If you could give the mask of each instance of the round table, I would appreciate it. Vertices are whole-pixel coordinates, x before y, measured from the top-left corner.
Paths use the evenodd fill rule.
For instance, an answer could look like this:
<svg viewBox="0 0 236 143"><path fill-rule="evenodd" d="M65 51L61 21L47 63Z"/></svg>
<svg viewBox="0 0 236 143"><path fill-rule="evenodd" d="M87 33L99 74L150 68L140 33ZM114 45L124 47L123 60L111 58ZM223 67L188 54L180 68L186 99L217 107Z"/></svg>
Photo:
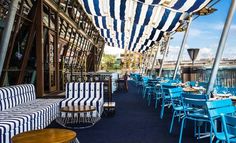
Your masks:
<svg viewBox="0 0 236 143"><path fill-rule="evenodd" d="M182 89L184 90L182 91L187 92L198 92L199 90L189 87L187 87Z"/></svg>
<svg viewBox="0 0 236 143"><path fill-rule="evenodd" d="M75 132L71 130L65 129L49 128L47 129L35 130L21 133L14 136L13 135L12 142L13 143L67 143L76 142L78 143L78 141L76 137L76 132Z"/></svg>
<svg viewBox="0 0 236 143"><path fill-rule="evenodd" d="M66 106L61 108L60 110L61 114L57 119L56 121L63 126L67 128L81 129L90 127L94 125L100 118L96 109L96 107L92 106L85 105L83 106ZM97 115L93 115L94 112Z"/></svg>

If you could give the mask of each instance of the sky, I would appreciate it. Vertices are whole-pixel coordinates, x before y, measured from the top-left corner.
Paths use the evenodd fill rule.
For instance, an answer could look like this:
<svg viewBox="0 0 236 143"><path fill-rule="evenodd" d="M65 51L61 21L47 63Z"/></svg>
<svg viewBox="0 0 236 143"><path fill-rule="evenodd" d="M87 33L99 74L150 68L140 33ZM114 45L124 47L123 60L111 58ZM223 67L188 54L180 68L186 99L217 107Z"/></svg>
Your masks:
<svg viewBox="0 0 236 143"><path fill-rule="evenodd" d="M189 48L199 48L200 50L197 59L202 59L211 58L215 57L216 51L219 44L219 42L225 21L227 16L228 10L230 6L231 0L222 0L213 7L217 9L217 11L210 15L204 16L202 16L193 21L190 27L189 35L186 44L185 49L183 55L183 60L190 60L186 49ZM235 13L233 20L228 37L223 55L223 59L224 58L236 59L236 15ZM168 54L166 60L176 60L184 34L184 32L179 32L175 34L174 33L173 38L170 42L170 46ZM124 50L114 47L105 46L105 48L104 52L107 53L117 55L122 52ZM158 56L162 57L161 55Z"/></svg>

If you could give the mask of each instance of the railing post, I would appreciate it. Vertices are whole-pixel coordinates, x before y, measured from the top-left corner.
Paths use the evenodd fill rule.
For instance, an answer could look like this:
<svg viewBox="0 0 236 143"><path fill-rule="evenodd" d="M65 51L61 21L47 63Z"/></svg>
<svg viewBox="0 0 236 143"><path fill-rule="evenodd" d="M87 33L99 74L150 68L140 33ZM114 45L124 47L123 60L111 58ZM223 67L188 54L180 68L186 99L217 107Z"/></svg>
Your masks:
<svg viewBox="0 0 236 143"><path fill-rule="evenodd" d="M188 21L187 28L184 35L181 46L179 51L177 60L174 73L173 78L174 80L176 77L176 75L178 71L179 67L182 57L183 52L185 47L188 36L189 31L192 20L192 17L190 17Z"/></svg>
<svg viewBox="0 0 236 143"><path fill-rule="evenodd" d="M231 3L230 9L229 9L226 21L225 22L225 23L221 36L218 47L214 62L210 78L208 85L207 92L208 95L210 95L210 92L213 90L215 81L216 79L217 74L220 62L220 61L222 57L225 46L226 41L228 36L228 34L232 21L236 7L236 5L235 0L232 0Z"/></svg>
<svg viewBox="0 0 236 143"><path fill-rule="evenodd" d="M11 34L12 28L14 23L15 17L17 11L17 7L20 0L12 0L8 11L8 15L6 21L5 27L2 34L2 37L0 45L0 76L1 78L1 74L3 69L5 59L7 52L9 42Z"/></svg>

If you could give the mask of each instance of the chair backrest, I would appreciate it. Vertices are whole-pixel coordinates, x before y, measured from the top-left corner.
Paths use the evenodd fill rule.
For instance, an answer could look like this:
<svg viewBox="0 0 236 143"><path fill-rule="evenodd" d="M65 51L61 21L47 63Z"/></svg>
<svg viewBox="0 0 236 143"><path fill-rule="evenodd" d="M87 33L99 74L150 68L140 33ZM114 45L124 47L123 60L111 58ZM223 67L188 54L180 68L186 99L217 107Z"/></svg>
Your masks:
<svg viewBox="0 0 236 143"><path fill-rule="evenodd" d="M214 119L220 117L221 114L226 114L233 113L235 112L235 108L232 103L232 100L230 99L226 99L222 100L215 100L206 102L208 110L209 116L210 118Z"/></svg>
<svg viewBox="0 0 236 143"><path fill-rule="evenodd" d="M198 86L202 87L207 88L208 84L207 82L198 82Z"/></svg>
<svg viewBox="0 0 236 143"><path fill-rule="evenodd" d="M176 88L178 86L176 86L171 83L161 83L162 88Z"/></svg>
<svg viewBox="0 0 236 143"><path fill-rule="evenodd" d="M221 114L221 116L223 127L227 140L229 140L229 134L236 136L236 116L232 116Z"/></svg>
<svg viewBox="0 0 236 143"><path fill-rule="evenodd" d="M167 82L171 83L180 83L181 81L177 79L172 79Z"/></svg>
<svg viewBox="0 0 236 143"><path fill-rule="evenodd" d="M170 88L168 89L169 91L169 93L171 100L173 108L177 107L178 106L182 106L182 99L181 101L183 91L182 87L178 87L174 88Z"/></svg>
<svg viewBox="0 0 236 143"><path fill-rule="evenodd" d="M180 97L181 97L181 96L183 92L183 91L182 87L177 87L173 88L169 88L169 90L168 88L171 98L175 98L178 97L176 98Z"/></svg>
<svg viewBox="0 0 236 143"><path fill-rule="evenodd" d="M78 98L82 97L80 98L90 97L92 96L98 98L103 98L104 83L102 82L70 82L72 83L67 83L66 86L66 98Z"/></svg>
<svg viewBox="0 0 236 143"><path fill-rule="evenodd" d="M190 112L187 112L189 107L194 108L196 110L205 110L205 108L207 100L207 95L203 94L196 94L186 93L182 93L182 101L184 108L185 114ZM193 110L192 110L193 112L195 111Z"/></svg>
<svg viewBox="0 0 236 143"><path fill-rule="evenodd" d="M186 84L186 86L195 86L196 85L196 81L187 81Z"/></svg>
<svg viewBox="0 0 236 143"><path fill-rule="evenodd" d="M227 118L225 121L223 116L221 115L231 114L235 112L235 108L232 104L232 103L231 99L223 99L225 100L220 100L208 101L206 104L208 109L208 113L210 118L213 129L213 130L216 134L216 137L219 138L218 134L217 133L217 129L216 129L214 124L215 124L214 120L218 119L219 117L223 117L222 118L223 127L225 135L227 142L229 142L229 139L226 126L226 122L229 123L230 123L232 118ZM234 132L230 130L234 128L229 128L229 131L232 132ZM234 123L235 125L235 122Z"/></svg>
<svg viewBox="0 0 236 143"><path fill-rule="evenodd" d="M21 85L12 86L6 87L1 87L0 90L0 111L4 111L5 110L16 106L20 104L22 104L33 100L36 99L35 88L33 84L23 84Z"/></svg>

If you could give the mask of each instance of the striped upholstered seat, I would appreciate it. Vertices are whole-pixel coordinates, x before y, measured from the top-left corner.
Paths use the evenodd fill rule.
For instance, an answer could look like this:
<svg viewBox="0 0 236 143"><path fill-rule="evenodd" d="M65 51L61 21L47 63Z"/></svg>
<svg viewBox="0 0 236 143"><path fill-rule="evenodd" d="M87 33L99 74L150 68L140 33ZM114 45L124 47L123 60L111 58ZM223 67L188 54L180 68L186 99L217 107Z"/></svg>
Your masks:
<svg viewBox="0 0 236 143"><path fill-rule="evenodd" d="M103 82L80 82L82 83L76 82L72 82L74 83L67 83L66 86L66 98L60 103L60 107L70 106L87 105L96 107L97 111L100 117L103 111L103 101L104 103L103 94ZM97 116L96 112L91 115L96 116Z"/></svg>
<svg viewBox="0 0 236 143"><path fill-rule="evenodd" d="M9 143L12 136L13 136L19 133L31 130L40 129L45 128L51 121L55 119L58 113L58 106L61 99L36 99L35 90L33 85L27 84L25 85L20 85L0 88L0 139L0 143Z"/></svg>

